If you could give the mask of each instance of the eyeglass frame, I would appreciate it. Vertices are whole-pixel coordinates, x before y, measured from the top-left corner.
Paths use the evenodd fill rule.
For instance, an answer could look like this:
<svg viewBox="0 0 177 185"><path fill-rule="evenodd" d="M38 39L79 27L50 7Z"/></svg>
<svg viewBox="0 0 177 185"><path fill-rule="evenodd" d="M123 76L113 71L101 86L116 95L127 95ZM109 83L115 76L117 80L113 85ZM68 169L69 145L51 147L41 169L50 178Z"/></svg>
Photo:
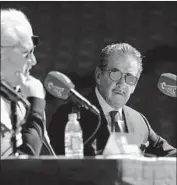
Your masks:
<svg viewBox="0 0 177 185"><path fill-rule="evenodd" d="M113 81L115 82L120 80L121 79L123 74L124 74L124 79L127 85L133 86L136 85L139 78L129 73L122 73L119 69L115 68L111 69L101 69L101 71L108 71L109 73L109 78ZM111 73L113 73L114 72L120 72L121 76L120 79L116 80L112 79L111 77ZM136 80L134 84L128 84L126 79L128 74L130 75L128 76L131 76L135 78Z"/></svg>
<svg viewBox="0 0 177 185"><path fill-rule="evenodd" d="M34 48L38 45L39 41L39 36L34 35L32 36L31 37L33 44L33 48L29 51L25 57L27 59L28 59L30 54L34 51ZM15 48L16 46L17 45L13 45L9 46L1 46L1 48Z"/></svg>
<svg viewBox="0 0 177 185"><path fill-rule="evenodd" d="M38 45L39 41L39 36L34 35L32 36L31 37L33 44L33 48L34 48ZM14 45L11 45L7 46L9 45L5 46L1 46L1 48L5 48L16 47L15 43Z"/></svg>

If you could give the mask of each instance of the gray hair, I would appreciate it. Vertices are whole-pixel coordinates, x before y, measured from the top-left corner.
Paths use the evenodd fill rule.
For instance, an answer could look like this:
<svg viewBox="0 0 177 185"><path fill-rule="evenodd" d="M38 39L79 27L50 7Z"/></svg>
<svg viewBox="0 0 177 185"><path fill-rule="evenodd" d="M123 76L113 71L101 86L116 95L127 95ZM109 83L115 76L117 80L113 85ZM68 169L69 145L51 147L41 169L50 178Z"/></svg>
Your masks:
<svg viewBox="0 0 177 185"><path fill-rule="evenodd" d="M100 62L98 66L101 70L104 70L106 68L107 64L107 57L112 54L111 53L115 52L120 56L124 54L130 54L134 56L137 60L139 67L139 73L140 75L143 69L142 68L142 57L139 51L135 48L129 44L127 43L118 43L116 44L107 45L104 49L103 47L101 54L100 55Z"/></svg>
<svg viewBox="0 0 177 185"><path fill-rule="evenodd" d="M1 12L1 46L11 46L21 44L25 42L25 36L30 32L31 35L32 33L32 29L28 19L27 18L24 13L19 10L13 9L2 9Z"/></svg>

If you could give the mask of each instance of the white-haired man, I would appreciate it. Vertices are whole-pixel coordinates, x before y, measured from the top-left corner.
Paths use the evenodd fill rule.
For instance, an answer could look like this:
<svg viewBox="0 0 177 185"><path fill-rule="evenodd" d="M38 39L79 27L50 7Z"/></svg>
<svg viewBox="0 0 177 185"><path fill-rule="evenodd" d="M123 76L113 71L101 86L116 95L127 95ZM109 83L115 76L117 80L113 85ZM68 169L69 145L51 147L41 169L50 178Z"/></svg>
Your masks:
<svg viewBox="0 0 177 185"><path fill-rule="evenodd" d="M36 59L34 55L34 49L37 44L38 38L34 35L30 24L27 18L24 13L18 10L12 9L5 9L1 11L1 92L0 96L1 100L1 156L6 157L13 154L15 152L19 154L35 155L39 155L42 145L42 141L44 133L45 127L44 111L45 109L45 91L42 84L39 80L35 78L30 75L30 70L32 66L36 65Z"/></svg>
<svg viewBox="0 0 177 185"><path fill-rule="evenodd" d="M142 114L127 106L126 104L135 89L142 71L142 60L141 55L138 50L126 43L115 44L109 45L103 49L101 53L100 62L95 71L96 87L87 98L95 105L99 108L101 115L101 124L94 136L93 134L97 126L97 116L88 111L81 109L80 114L81 116L80 123L83 130L83 138L85 143L84 150L85 155L93 155L102 153L108 140L110 133L115 131L120 132L131 133L136 143L142 151L149 155L149 154L159 156L176 156L176 149L170 145L166 141L153 131L146 118ZM64 105L58 109L53 117L51 122L49 125L49 134L52 146L57 154L64 154L64 130L67 119L67 114L72 111L72 105ZM94 140L96 140L96 154L93 146ZM88 141L88 138L92 135L93 137Z"/></svg>

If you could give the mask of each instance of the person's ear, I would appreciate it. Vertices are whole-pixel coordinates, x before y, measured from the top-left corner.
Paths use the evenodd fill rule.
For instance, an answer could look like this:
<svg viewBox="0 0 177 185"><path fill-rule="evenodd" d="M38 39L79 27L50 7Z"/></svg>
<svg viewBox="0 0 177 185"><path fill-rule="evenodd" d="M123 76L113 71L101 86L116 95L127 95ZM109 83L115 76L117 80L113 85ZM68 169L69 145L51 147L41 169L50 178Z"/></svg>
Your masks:
<svg viewBox="0 0 177 185"><path fill-rule="evenodd" d="M136 85L132 87L131 88L131 93L130 91L131 95L134 91L136 87Z"/></svg>
<svg viewBox="0 0 177 185"><path fill-rule="evenodd" d="M138 83L138 80L135 85L131 87L131 94L134 92L136 87Z"/></svg>
<svg viewBox="0 0 177 185"><path fill-rule="evenodd" d="M95 80L97 85L100 85L100 83L101 71L99 67L96 67L95 74Z"/></svg>

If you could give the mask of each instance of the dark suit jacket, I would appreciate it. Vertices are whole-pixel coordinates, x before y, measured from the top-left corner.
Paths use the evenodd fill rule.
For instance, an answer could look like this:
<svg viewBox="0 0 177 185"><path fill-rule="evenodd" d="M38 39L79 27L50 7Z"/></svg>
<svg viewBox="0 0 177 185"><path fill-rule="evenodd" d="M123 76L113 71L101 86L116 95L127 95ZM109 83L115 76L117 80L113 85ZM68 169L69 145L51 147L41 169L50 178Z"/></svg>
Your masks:
<svg viewBox="0 0 177 185"><path fill-rule="evenodd" d="M127 106L123 106L123 113L124 119L126 126L126 132L133 134L137 143L136 143L145 153L149 153L153 155L160 156L165 156L176 155L176 149L167 143L167 141L162 138L155 133L144 116L138 112ZM49 130L48 130L51 143L52 146L57 155L64 155L64 132L66 124L68 120L68 114L72 112L72 107L74 106L71 102L58 108L52 119L51 123L49 125ZM97 151L103 151L104 148L108 140L109 136L109 132L107 126L107 121L100 105L95 94L95 91L94 91L86 98L99 109L101 114L101 124L98 130L93 136L84 146L84 153L87 157L87 155L95 155L95 151L92 145L96 138ZM81 107L80 112L80 124L82 128L83 132L83 138L84 142L93 134L96 129L98 125L98 116L87 110ZM144 148L146 142L149 141L149 147Z"/></svg>

